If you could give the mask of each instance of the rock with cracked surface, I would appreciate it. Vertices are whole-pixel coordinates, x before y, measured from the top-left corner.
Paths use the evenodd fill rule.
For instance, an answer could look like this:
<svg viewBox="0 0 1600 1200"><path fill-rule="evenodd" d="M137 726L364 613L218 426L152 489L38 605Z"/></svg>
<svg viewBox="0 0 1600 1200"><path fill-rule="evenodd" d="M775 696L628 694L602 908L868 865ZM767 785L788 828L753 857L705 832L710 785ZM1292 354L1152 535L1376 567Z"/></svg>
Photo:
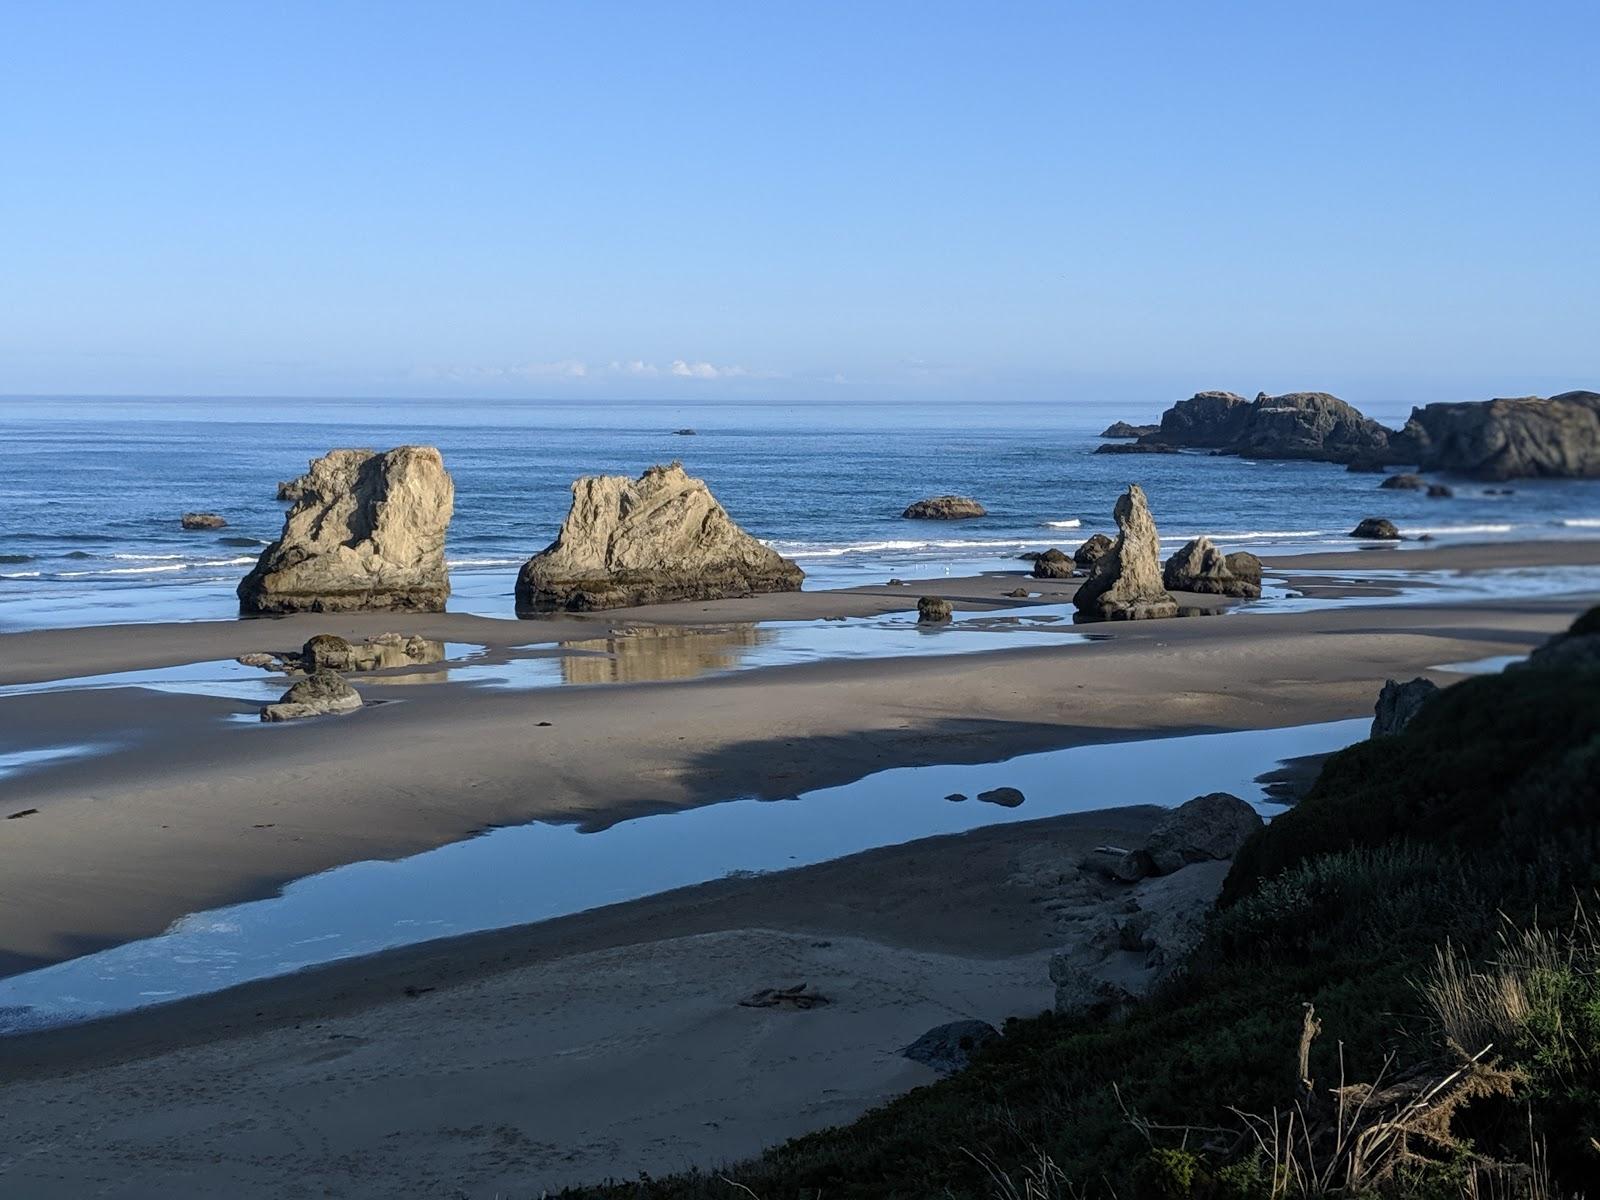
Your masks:
<svg viewBox="0 0 1600 1200"><path fill-rule="evenodd" d="M1222 791L1194 798L1167 814L1148 835L1145 847L1156 872L1165 876L1193 863L1231 859L1247 839L1264 825L1255 809L1239 797Z"/></svg>
<svg viewBox="0 0 1600 1200"><path fill-rule="evenodd" d="M368 611L443 611L450 589L444 554L445 537L453 510L453 484L437 448L403 445L380 454L364 450L335 450L312 462L299 497L286 515L281 537L266 548L238 588L241 612L248 614Z"/></svg>
<svg viewBox="0 0 1600 1200"><path fill-rule="evenodd" d="M515 601L519 617L554 611L587 611L684 600L702 600L799 590L804 577L803 570L736 525L702 480L689 476L679 463L649 468L636 480L621 476L588 476L573 483L573 503L554 543L525 562L517 579Z"/></svg>
<svg viewBox="0 0 1600 1200"><path fill-rule="evenodd" d="M1574 391L1551 397L1498 398L1484 402L1436 403L1413 409L1405 428L1395 437L1396 449L1427 471L1450 471L1489 481L1525 477L1600 478L1600 392Z"/></svg>
<svg viewBox="0 0 1600 1200"><path fill-rule="evenodd" d="M950 622L953 616L953 607L949 600L938 597L919 597L917 608L919 624L938 624Z"/></svg>
<svg viewBox="0 0 1600 1200"><path fill-rule="evenodd" d="M1255 599L1261 595L1259 561L1249 554L1238 557L1238 564L1246 573L1254 563L1254 578L1234 573L1234 556L1224 555L1207 536L1201 536L1188 542L1168 559L1163 568L1163 582L1169 590Z"/></svg>
<svg viewBox="0 0 1600 1200"><path fill-rule="evenodd" d="M262 721L279 722L352 712L362 707L363 702L358 692L336 673L328 670L317 670L297 682L287 690L277 703L263 707L260 714Z"/></svg>
<svg viewBox="0 0 1600 1200"><path fill-rule="evenodd" d="M1118 500L1113 511L1120 533L1110 549L1096 562L1090 575L1073 596L1078 621L1128 620L1173 617L1178 615L1178 602L1166 591L1162 579L1159 536L1141 486L1132 484Z"/></svg>

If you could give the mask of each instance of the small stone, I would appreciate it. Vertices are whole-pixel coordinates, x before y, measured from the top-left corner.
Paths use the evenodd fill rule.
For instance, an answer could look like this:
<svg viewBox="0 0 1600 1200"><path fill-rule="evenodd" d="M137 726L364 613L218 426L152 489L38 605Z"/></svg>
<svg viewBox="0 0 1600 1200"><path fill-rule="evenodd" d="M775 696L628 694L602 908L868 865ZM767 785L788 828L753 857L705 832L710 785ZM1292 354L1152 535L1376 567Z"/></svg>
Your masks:
<svg viewBox="0 0 1600 1200"><path fill-rule="evenodd" d="M917 608L919 624L936 624L952 621L953 607L948 600L938 597L919 597Z"/></svg>

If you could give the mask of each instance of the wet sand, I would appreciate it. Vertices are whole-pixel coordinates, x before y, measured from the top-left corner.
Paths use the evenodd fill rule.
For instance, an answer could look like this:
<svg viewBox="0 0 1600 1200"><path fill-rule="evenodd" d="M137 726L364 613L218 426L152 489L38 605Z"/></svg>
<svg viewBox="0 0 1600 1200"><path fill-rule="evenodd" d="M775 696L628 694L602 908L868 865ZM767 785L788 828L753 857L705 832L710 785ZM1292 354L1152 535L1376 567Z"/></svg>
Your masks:
<svg viewBox="0 0 1600 1200"><path fill-rule="evenodd" d="M14 971L159 931L184 913L269 894L285 881L349 861L411 854L495 825L542 819L598 828L629 817L748 796L785 797L894 766L981 761L1095 741L1312 723L1365 714L1385 676L1416 674L1435 664L1523 651L1566 623L1580 602L1540 600L1331 610L1096 626L1103 642L1021 649L948 657L826 662L666 682L511 691L452 684L399 686L362 682L368 699L395 701L343 718L272 728L221 719L255 710L241 701L127 689L0 698L0 726L9 745L112 747L1 779L5 811L39 810L0 824L0 970ZM996 607L1019 577L999 575L913 586L725 601L543 623L465 617L319 617L43 632L0 636L6 683L36 677L44 660L53 678L292 646L318 630L362 635L390 628L507 648L635 620L724 621L901 610L928 592L954 596L963 608ZM1412 566L1433 558L1461 570L1480 559L1456 548L1405 554ZM1571 544L1566 561L1600 561L1600 542ZM1069 597L1073 585L1029 583L1045 603ZM1516 559L1506 547L1485 547L1480 560L1498 567ZM1543 544L1526 548L1540 561L1552 552Z"/></svg>

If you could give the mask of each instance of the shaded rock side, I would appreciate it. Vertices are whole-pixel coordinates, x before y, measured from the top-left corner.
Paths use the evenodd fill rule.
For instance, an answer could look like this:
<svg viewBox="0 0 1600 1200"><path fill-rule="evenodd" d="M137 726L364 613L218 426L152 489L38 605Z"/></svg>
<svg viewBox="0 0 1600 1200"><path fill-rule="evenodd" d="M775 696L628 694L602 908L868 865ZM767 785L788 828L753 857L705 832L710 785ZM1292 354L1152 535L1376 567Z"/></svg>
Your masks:
<svg viewBox="0 0 1600 1200"><path fill-rule="evenodd" d="M515 604L520 616L549 611L587 611L683 600L703 600L800 589L804 572L735 524L702 480L689 476L679 463L648 468L636 481L623 476L588 476L573 483L573 502L554 543L525 562L516 581Z"/></svg>
<svg viewBox="0 0 1600 1200"><path fill-rule="evenodd" d="M1525 477L1600 477L1600 392L1574 391L1551 397L1498 398L1484 402L1438 403L1416 408L1396 440L1396 449L1425 471L1448 471L1491 481Z"/></svg>
<svg viewBox="0 0 1600 1200"><path fill-rule="evenodd" d="M1162 580L1159 536L1141 486L1132 483L1115 504L1114 514L1120 533L1110 549L1095 564L1090 575L1073 597L1079 621L1122 620L1172 617L1178 614L1178 603L1165 589Z"/></svg>
<svg viewBox="0 0 1600 1200"><path fill-rule="evenodd" d="M907 507L900 516L905 519L938 520L952 520L976 518L986 516L987 512L983 505L968 496L942 495L918 500Z"/></svg>
<svg viewBox="0 0 1600 1200"><path fill-rule="evenodd" d="M1073 559L1060 550L1053 548L1042 553L1035 559L1031 573L1037 579L1062 579L1071 577L1077 567Z"/></svg>
<svg viewBox="0 0 1600 1200"><path fill-rule="evenodd" d="M1157 874L1169 874L1193 863L1231 859L1248 838L1263 826L1262 819L1252 806L1238 797L1223 791L1197 797L1176 808L1158 823L1146 840L1145 850Z"/></svg>
<svg viewBox="0 0 1600 1200"><path fill-rule="evenodd" d="M1419 676L1404 684L1392 679L1386 680L1375 706L1375 715L1369 736L1376 737L1399 733L1405 728L1430 698L1440 690L1435 684Z"/></svg>
<svg viewBox="0 0 1600 1200"><path fill-rule="evenodd" d="M1094 533L1075 550L1072 557L1077 567L1088 570L1114 546L1113 540L1105 534Z"/></svg>
<svg viewBox="0 0 1600 1200"><path fill-rule="evenodd" d="M1402 539L1397 528L1391 521L1381 518L1364 518L1347 536L1367 540L1382 540L1397 541Z"/></svg>
<svg viewBox="0 0 1600 1200"><path fill-rule="evenodd" d="M1255 599L1261 595L1259 559L1242 552L1236 556L1225 556L1208 537L1202 536L1187 543L1169 558L1163 567L1163 580L1166 587L1172 590ZM1244 574L1236 573L1233 568L1236 560ZM1253 568L1253 578L1248 577Z"/></svg>
<svg viewBox="0 0 1600 1200"><path fill-rule="evenodd" d="M365 611L443 611L450 589L444 554L445 537L453 510L453 483L436 448L403 446L379 454L364 450L335 450L311 463L300 497L287 513L281 537L267 548L237 589L241 611L248 614Z"/></svg>

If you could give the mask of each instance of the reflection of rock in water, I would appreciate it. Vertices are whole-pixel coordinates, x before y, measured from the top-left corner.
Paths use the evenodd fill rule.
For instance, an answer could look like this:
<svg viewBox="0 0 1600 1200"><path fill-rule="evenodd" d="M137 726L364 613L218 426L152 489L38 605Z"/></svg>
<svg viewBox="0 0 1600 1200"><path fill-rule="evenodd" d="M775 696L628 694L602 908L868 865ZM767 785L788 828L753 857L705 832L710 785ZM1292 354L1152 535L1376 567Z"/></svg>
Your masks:
<svg viewBox="0 0 1600 1200"><path fill-rule="evenodd" d="M609 636L564 643L564 649L583 652L582 656L564 655L560 661L565 684L627 683L689 678L713 671L733 669L739 665L742 651L770 640L773 633L751 623L711 627L634 626L614 630Z"/></svg>

